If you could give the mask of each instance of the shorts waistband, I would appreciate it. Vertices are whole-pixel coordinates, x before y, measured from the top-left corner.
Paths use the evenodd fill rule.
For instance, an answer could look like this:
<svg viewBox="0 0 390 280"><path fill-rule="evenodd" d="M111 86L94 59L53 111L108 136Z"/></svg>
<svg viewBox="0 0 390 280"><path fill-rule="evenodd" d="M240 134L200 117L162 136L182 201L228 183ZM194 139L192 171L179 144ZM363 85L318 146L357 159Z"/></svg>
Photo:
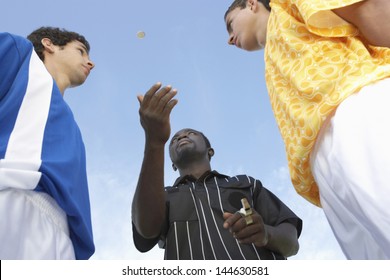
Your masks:
<svg viewBox="0 0 390 280"><path fill-rule="evenodd" d="M48 216L49 219L68 235L69 235L69 231L66 213L63 210L51 196L46 193L42 192L32 191L18 190L21 192L25 193L27 199L29 200L37 207Z"/></svg>

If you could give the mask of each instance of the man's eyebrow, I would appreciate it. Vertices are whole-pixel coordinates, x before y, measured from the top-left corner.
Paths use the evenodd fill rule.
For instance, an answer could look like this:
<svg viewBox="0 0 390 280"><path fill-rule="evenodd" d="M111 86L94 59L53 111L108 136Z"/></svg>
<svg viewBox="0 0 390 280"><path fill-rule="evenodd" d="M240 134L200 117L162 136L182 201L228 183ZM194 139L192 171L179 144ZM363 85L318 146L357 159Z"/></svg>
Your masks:
<svg viewBox="0 0 390 280"><path fill-rule="evenodd" d="M85 51L88 55L89 52L87 48L84 44L81 44L81 46Z"/></svg>
<svg viewBox="0 0 390 280"><path fill-rule="evenodd" d="M77 45L82 48L84 49L87 54L89 53L87 47L85 46L86 45L81 42L76 40Z"/></svg>

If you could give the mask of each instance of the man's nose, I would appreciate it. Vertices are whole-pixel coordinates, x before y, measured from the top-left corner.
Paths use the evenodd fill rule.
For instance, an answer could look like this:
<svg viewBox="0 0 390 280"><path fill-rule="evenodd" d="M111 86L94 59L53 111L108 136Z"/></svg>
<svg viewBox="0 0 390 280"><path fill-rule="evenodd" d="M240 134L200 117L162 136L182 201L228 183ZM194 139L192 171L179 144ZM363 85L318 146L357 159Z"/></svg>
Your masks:
<svg viewBox="0 0 390 280"><path fill-rule="evenodd" d="M184 138L187 138L187 133L181 133L183 134L179 135L177 139L180 140Z"/></svg>
<svg viewBox="0 0 390 280"><path fill-rule="evenodd" d="M91 71L95 66L95 63L93 62L89 59L88 60L87 64L89 67Z"/></svg>

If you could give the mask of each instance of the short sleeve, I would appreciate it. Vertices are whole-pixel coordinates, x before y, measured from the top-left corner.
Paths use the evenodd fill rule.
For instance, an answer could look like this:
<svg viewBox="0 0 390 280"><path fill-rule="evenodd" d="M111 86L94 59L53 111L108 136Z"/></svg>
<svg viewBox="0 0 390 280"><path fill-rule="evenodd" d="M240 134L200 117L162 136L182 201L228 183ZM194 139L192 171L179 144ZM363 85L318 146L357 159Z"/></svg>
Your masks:
<svg viewBox="0 0 390 280"><path fill-rule="evenodd" d="M259 181L257 181L254 193L254 207L257 212L261 215L266 225L276 226L283 223L289 223L293 225L297 230L298 237L300 236L302 229L302 220L287 206L275 195L270 191L267 188L263 187Z"/></svg>
<svg viewBox="0 0 390 280"><path fill-rule="evenodd" d="M354 36L358 34L358 29L337 15L331 10L341 8L361 1L363 0L329 0L325 1L321 0L290 0L299 12L303 19L309 31L317 35L327 37L337 37Z"/></svg>
<svg viewBox="0 0 390 280"><path fill-rule="evenodd" d="M147 252L153 248L158 242L159 241L159 237L157 237L153 239L147 239L140 235L135 226L133 222L132 224L133 240L133 241L136 248L141 252Z"/></svg>
<svg viewBox="0 0 390 280"><path fill-rule="evenodd" d="M133 222L132 224L133 240L136 248L141 252L146 252L150 250L157 244L158 244L160 248L165 248L166 243L165 245L166 235L168 230L169 224L168 226L169 208L169 201L166 201L166 210L165 221L164 221L162 226L160 235L155 238L149 239L146 238L141 235L137 230ZM164 189L167 191L167 188Z"/></svg>

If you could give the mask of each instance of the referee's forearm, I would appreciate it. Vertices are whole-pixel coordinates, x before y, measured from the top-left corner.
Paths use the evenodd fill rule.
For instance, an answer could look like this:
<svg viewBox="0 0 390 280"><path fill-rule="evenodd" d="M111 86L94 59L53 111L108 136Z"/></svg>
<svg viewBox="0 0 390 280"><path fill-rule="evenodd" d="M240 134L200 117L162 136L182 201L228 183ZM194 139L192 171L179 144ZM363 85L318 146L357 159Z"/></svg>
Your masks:
<svg viewBox="0 0 390 280"><path fill-rule="evenodd" d="M165 201L164 178L164 146L156 148L146 148L144 157L138 182L134 196L132 206L132 218L133 222L140 234L146 238L152 238L157 236L160 232L162 224L165 218Z"/></svg>

